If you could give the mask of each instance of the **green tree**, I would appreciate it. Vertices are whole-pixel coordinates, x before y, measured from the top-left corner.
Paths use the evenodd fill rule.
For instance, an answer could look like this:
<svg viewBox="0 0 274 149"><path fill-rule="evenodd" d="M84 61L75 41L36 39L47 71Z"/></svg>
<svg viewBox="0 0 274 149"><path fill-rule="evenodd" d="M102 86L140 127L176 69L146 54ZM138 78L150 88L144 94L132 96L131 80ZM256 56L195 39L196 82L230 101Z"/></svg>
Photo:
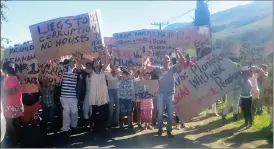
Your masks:
<svg viewBox="0 0 274 149"><path fill-rule="evenodd" d="M6 4L8 0L1 0L1 7L0 5L1 9L1 26L3 22L7 22L8 21L5 11L7 9L7 5ZM11 41L4 37L1 37L1 43L5 43L7 44L11 42ZM4 44L1 44L1 52L2 54L3 45Z"/></svg>
<svg viewBox="0 0 274 149"><path fill-rule="evenodd" d="M208 1L201 0L197 0L196 5L195 13L195 17L193 23L194 26L208 26L210 30L210 37L212 37L211 30L212 32L211 28L210 17L210 12L208 8L208 4L207 3ZM200 59L211 52L212 50L212 48L206 48L200 49L202 48L197 48L196 51L197 59Z"/></svg>
<svg viewBox="0 0 274 149"><path fill-rule="evenodd" d="M207 2L203 0L197 0L195 12L195 17L193 23L194 26L210 26L210 11L209 11Z"/></svg>

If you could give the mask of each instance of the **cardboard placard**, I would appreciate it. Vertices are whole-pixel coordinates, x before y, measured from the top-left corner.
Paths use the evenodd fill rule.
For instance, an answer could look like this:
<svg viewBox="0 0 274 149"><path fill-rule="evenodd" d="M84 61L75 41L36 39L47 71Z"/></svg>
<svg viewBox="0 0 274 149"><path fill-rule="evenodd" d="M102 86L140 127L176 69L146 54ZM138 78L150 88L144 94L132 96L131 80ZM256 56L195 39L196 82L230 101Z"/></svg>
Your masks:
<svg viewBox="0 0 274 149"><path fill-rule="evenodd" d="M241 78L240 72L240 68L236 66L233 62L231 62L225 54L220 52L216 50L199 60L194 64L187 68L185 72L180 73L176 78L175 83L176 87L174 100L176 112L181 119L187 120L191 119L203 110L207 108L221 97L234 88Z"/></svg>
<svg viewBox="0 0 274 149"><path fill-rule="evenodd" d="M135 84L136 85L135 90L135 99L139 100L142 99L150 99L154 98L156 93L158 84L158 80L142 80L140 81L136 81ZM145 85L145 90L144 88Z"/></svg>
<svg viewBox="0 0 274 149"><path fill-rule="evenodd" d="M115 45L121 50L127 50L128 48L131 49L139 48L145 45L148 41L147 34L147 30L143 29L144 30L139 30L126 32L116 33L113 34L114 44Z"/></svg>
<svg viewBox="0 0 274 149"><path fill-rule="evenodd" d="M112 50L112 65L115 66L142 66L142 53L143 49L141 48L131 49L129 48L126 50L119 49L114 47Z"/></svg>
<svg viewBox="0 0 274 149"><path fill-rule="evenodd" d="M4 62L8 61L12 61L10 62L14 63L16 73L18 76L20 80L20 81L23 85L23 92L26 91L30 92L28 93L36 92L38 81L38 60L37 62L34 46L32 43L27 43L27 44L15 46L16 47L12 47L5 49L4 56Z"/></svg>
<svg viewBox="0 0 274 149"><path fill-rule="evenodd" d="M181 28L175 29L177 37L177 46L183 48L189 48L193 49L202 48L210 48L211 46L210 30L209 27L205 26L201 26L197 27Z"/></svg>
<svg viewBox="0 0 274 149"><path fill-rule="evenodd" d="M254 65L259 65L264 63L264 60L267 55L264 46L254 46L250 44L246 43L244 43L241 47L239 52L240 52L239 56L241 64L244 65L250 65L252 63Z"/></svg>
<svg viewBox="0 0 274 149"><path fill-rule="evenodd" d="M61 85L62 77L63 79L63 74L65 69L64 69L63 65L54 64L53 62L53 64L49 63L45 63L43 64L39 64L39 80L46 80L50 82L50 84L55 85Z"/></svg>
<svg viewBox="0 0 274 149"><path fill-rule="evenodd" d="M260 93L260 97L259 101L262 105L267 106L271 106L272 108L273 104L273 78L271 77L265 77L263 80L262 85L262 89Z"/></svg>
<svg viewBox="0 0 274 149"><path fill-rule="evenodd" d="M205 26L200 27L196 27L180 29L172 30L140 30L127 32L117 33L113 34L113 37L115 44L119 50L124 51L132 51L132 49L140 49L141 47L145 47L141 56L145 57L147 51L152 49L153 54L151 62L154 65L161 65L162 59L164 55L169 55L169 53L173 52L176 47L183 48L199 48L203 50L211 47L211 42L209 28Z"/></svg>
<svg viewBox="0 0 274 149"><path fill-rule="evenodd" d="M43 22L33 25L29 26L34 46L36 51L37 57L40 63L43 63L54 58L55 57L59 57L72 54L78 51L81 53L86 53L94 51L98 51L102 50L103 41L101 35L101 30L99 24L99 11L95 11L95 12L83 14L75 16L63 17Z"/></svg>

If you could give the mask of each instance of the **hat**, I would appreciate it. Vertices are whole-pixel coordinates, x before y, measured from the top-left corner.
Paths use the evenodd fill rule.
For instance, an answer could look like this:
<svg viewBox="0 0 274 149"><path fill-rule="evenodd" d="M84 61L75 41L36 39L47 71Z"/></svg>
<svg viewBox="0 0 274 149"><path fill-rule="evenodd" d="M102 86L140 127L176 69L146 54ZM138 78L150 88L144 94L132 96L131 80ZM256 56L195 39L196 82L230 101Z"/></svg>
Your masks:
<svg viewBox="0 0 274 149"><path fill-rule="evenodd" d="M68 60L71 62L75 62L74 58L72 57Z"/></svg>
<svg viewBox="0 0 274 149"><path fill-rule="evenodd" d="M243 71L248 71L249 69L249 67L247 66L242 66L241 69Z"/></svg>

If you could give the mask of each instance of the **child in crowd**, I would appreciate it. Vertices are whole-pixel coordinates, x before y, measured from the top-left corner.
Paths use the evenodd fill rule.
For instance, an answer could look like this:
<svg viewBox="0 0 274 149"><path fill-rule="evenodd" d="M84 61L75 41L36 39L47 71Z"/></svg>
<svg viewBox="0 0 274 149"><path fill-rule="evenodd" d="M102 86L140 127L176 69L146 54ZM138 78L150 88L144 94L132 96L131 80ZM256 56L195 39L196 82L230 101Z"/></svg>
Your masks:
<svg viewBox="0 0 274 149"><path fill-rule="evenodd" d="M137 124L139 128L142 128L141 112L140 103L140 99L136 98L134 100L135 102L134 113L136 117ZM135 83L139 81L140 81L141 74L139 70L136 70L137 69L139 68L135 68L136 71L135 76L134 74L135 90L134 89L135 93L138 89L139 91L140 86L137 86L139 85Z"/></svg>
<svg viewBox="0 0 274 149"><path fill-rule="evenodd" d="M128 127L129 129L133 129L132 118L133 117L132 112L133 108L132 105L132 101L134 97L134 79L130 69L123 69L121 76L118 79L118 96L120 108L120 128L124 128L125 115L126 116L128 116Z"/></svg>
<svg viewBox="0 0 274 149"><path fill-rule="evenodd" d="M56 126L54 125L55 119L55 110L54 93L54 86L50 84L50 83L47 79L43 79L41 88L42 98L40 102L41 102L42 114L42 119L45 124L46 124L50 121L52 124L52 126Z"/></svg>
<svg viewBox="0 0 274 149"><path fill-rule="evenodd" d="M151 130L153 129L152 125L153 103L153 99L151 98L144 98L146 99L141 99L140 104L142 118L145 124L145 129L151 129ZM151 80L151 74L149 72L145 72L147 73L144 73L143 78L145 80ZM148 91L147 90L147 86L145 84L143 88L144 92Z"/></svg>

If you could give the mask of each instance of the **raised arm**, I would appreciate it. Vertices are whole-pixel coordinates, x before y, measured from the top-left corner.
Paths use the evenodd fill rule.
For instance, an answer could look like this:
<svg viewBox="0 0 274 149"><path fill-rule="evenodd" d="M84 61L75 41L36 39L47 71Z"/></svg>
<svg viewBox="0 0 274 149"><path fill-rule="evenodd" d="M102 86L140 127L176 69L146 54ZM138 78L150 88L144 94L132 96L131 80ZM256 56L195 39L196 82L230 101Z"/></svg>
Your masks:
<svg viewBox="0 0 274 149"><path fill-rule="evenodd" d="M105 47L103 47L103 49L105 53L104 61L103 62L102 61L103 65L102 69L105 70L107 68L111 61L111 57L107 48Z"/></svg>
<svg viewBox="0 0 274 149"><path fill-rule="evenodd" d="M179 70L178 71L180 72L182 68L181 66L185 63L185 58L180 51L180 49L178 48L176 48L175 51L176 56L179 61L176 65L176 66Z"/></svg>

